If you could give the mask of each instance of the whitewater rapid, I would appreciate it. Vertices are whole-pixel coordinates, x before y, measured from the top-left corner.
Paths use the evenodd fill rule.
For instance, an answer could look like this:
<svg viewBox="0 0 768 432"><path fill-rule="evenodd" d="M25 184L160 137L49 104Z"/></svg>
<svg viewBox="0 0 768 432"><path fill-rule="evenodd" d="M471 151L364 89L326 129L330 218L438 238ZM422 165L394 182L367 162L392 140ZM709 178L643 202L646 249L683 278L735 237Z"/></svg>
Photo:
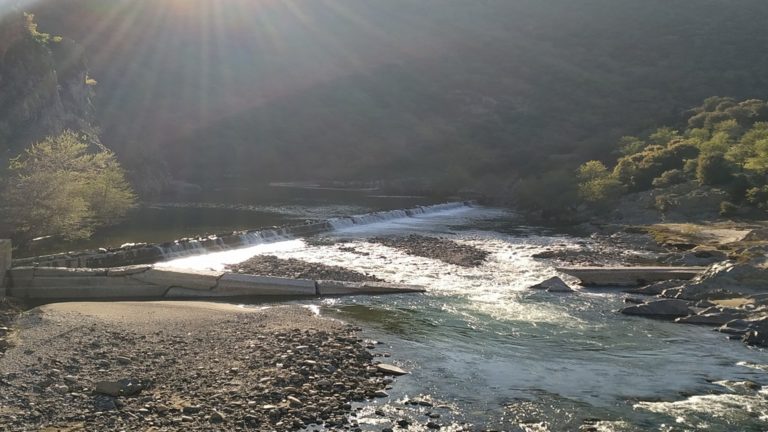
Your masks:
<svg viewBox="0 0 768 432"><path fill-rule="evenodd" d="M345 267L393 282L423 285L428 289L425 295L354 297L297 301L325 314L362 325L367 335L384 341L394 360L412 372L390 391L391 399L371 405L386 411L399 409L398 401L415 396L432 398L438 403L455 408L444 419L445 430L461 430L462 422L499 430L576 431L586 418L597 418L596 429L608 431L735 431L760 431L768 429L768 401L765 389L768 360L764 352L744 347L704 328L622 316L616 311L623 306L623 295L615 290L581 290L572 295L534 292L526 288L557 274L552 263L531 256L550 247L577 249L589 246L591 240L559 235L524 227L503 230L498 221L515 221L514 216L504 210L465 206L358 223L341 223L326 236L341 243L326 242L313 246L300 239L287 239L234 250L178 258L162 264L169 267L219 270L261 253ZM435 235L474 246L491 253L483 265L473 268L459 267L433 259L413 256L368 240L371 236L411 234ZM358 417L365 430L382 430L381 420L368 405ZM756 382L746 390L722 383Z"/></svg>

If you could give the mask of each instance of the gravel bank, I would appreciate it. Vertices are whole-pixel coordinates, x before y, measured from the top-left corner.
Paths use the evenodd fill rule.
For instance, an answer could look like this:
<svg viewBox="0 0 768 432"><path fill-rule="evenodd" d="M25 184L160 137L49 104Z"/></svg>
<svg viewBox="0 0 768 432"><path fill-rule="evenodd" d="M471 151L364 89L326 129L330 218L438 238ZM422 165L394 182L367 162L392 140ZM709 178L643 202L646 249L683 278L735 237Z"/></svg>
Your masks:
<svg viewBox="0 0 768 432"><path fill-rule="evenodd" d="M291 258L283 259L269 255L258 255L242 263L226 266L231 271L257 275L317 280L330 280L354 282L366 282L371 281L379 282L384 281L374 276L347 269L342 267L308 262Z"/></svg>
<svg viewBox="0 0 768 432"><path fill-rule="evenodd" d="M178 302L128 303L74 303L47 305L24 314L15 322L19 330L18 342L0 360L0 430L145 430L149 431L202 430L296 430L312 424L323 424L328 428L356 428L350 402L380 396L392 379L377 368L365 343L358 339L354 329L336 321L321 319L302 307L278 307L263 309L245 309L222 304Z"/></svg>
<svg viewBox="0 0 768 432"><path fill-rule="evenodd" d="M422 236L416 234L402 237L376 237L369 240L376 243L401 250L410 255L436 259L443 261L447 263L467 267L476 267L482 264L490 253L472 246L462 244L446 239Z"/></svg>

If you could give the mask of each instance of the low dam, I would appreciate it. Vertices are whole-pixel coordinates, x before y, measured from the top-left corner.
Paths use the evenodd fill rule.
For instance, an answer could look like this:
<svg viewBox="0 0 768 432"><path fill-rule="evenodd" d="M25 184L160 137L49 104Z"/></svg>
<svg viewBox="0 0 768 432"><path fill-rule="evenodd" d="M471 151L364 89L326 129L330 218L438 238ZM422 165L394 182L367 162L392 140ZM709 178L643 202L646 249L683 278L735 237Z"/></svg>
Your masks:
<svg viewBox="0 0 768 432"><path fill-rule="evenodd" d="M410 217L446 210L474 206L473 202L466 201L416 207L408 209L377 212L294 225L241 231L181 239L175 241L155 244L126 244L118 248L80 251L18 259L13 260L12 267L102 268L152 264L182 256L214 252L295 238L309 237L342 228L379 222L397 218Z"/></svg>

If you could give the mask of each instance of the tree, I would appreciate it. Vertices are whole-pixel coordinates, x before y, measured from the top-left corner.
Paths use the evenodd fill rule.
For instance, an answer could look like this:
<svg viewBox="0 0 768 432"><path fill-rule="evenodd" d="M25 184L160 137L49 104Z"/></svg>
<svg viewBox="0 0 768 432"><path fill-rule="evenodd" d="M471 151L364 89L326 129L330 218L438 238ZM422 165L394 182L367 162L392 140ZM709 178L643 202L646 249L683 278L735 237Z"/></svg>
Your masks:
<svg viewBox="0 0 768 432"><path fill-rule="evenodd" d="M580 167L577 172L577 176L579 180L579 195L584 201L594 204L608 204L618 199L625 191L624 187L621 183L605 166L602 162L592 160L587 162Z"/></svg>
<svg viewBox="0 0 768 432"><path fill-rule="evenodd" d="M88 147L83 138L70 130L56 137L50 137L37 144L33 145L11 162L5 187L2 194L5 218L14 230L18 241L25 242L42 235L59 235L68 239L87 238L96 227L111 224L123 217L134 204L136 198L125 178L124 172L112 152L106 151L88 154Z"/></svg>

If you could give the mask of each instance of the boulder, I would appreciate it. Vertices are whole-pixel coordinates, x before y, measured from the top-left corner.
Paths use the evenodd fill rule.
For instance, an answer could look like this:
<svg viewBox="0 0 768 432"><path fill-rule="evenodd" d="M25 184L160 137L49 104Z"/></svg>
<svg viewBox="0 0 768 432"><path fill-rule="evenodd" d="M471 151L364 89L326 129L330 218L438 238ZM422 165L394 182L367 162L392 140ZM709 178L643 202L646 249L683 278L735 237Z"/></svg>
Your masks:
<svg viewBox="0 0 768 432"><path fill-rule="evenodd" d="M688 302L683 300L671 299L663 299L645 303L640 305L629 306L620 310L621 313L628 315L644 316L670 318L677 317L682 317L690 315L694 312L689 306Z"/></svg>
<svg viewBox="0 0 768 432"><path fill-rule="evenodd" d="M645 287L623 290L627 293L647 295L658 295L668 289L673 288L679 287L685 284L687 281L676 279L658 282L644 286Z"/></svg>
<svg viewBox="0 0 768 432"><path fill-rule="evenodd" d="M662 297L692 300L697 300L719 298L727 298L764 293L768 293L768 265L765 258L760 258L747 263L737 263L726 261L711 265L702 273L680 288L664 290Z"/></svg>
<svg viewBox="0 0 768 432"><path fill-rule="evenodd" d="M749 322L749 330L744 334L742 339L746 344L751 345L764 347L768 347L768 318L764 318L759 320Z"/></svg>
<svg viewBox="0 0 768 432"><path fill-rule="evenodd" d="M573 292L574 290L568 285L559 277L553 277L538 284L529 287L529 289L540 290L545 290L548 292L555 292L560 293Z"/></svg>
<svg viewBox="0 0 768 432"><path fill-rule="evenodd" d="M747 242L760 241L764 241L768 240L768 229L762 228L754 229L749 232L743 237L742 241Z"/></svg>
<svg viewBox="0 0 768 432"><path fill-rule="evenodd" d="M734 335L743 335L749 331L749 327L750 325L749 321L741 319L735 319L715 329L719 332Z"/></svg>
<svg viewBox="0 0 768 432"><path fill-rule="evenodd" d="M376 365L377 370L387 375L393 375L397 376L402 375L406 375L408 372L396 366L389 364L385 364L384 363Z"/></svg>
<svg viewBox="0 0 768 432"><path fill-rule="evenodd" d="M737 319L744 319L750 314L746 311L740 309L713 307L711 307L702 311L698 314L684 317L676 319L675 322L680 323L704 325L720 326Z"/></svg>
<svg viewBox="0 0 768 432"><path fill-rule="evenodd" d="M720 262L727 260L728 256L725 252L712 248L708 248L699 246L691 250L681 253L670 254L661 258L660 263L678 266L705 266Z"/></svg>

